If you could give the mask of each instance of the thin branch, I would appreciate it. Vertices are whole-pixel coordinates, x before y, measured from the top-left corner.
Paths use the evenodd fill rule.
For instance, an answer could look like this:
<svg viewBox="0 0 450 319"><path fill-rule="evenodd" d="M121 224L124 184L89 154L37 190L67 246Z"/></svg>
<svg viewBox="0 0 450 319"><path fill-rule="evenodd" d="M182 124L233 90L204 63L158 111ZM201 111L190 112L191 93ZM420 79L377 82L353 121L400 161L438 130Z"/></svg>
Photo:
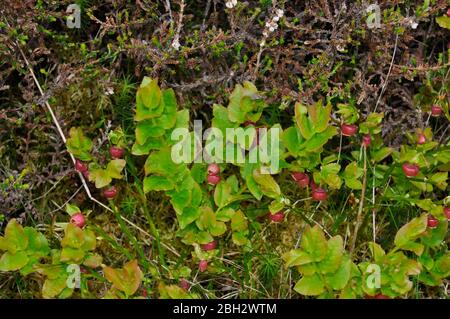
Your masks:
<svg viewBox="0 0 450 319"><path fill-rule="evenodd" d="M383 85L382 91L381 91L375 106L374 111L375 113L377 109L377 108L386 89L390 75L391 74L394 63L395 58L398 46L398 40L399 36L397 33L396 37L394 50L391 61L390 67L385 81Z"/></svg>
<svg viewBox="0 0 450 319"><path fill-rule="evenodd" d="M349 252L350 258L351 258L354 251L359 229L363 221L363 211L364 205L365 195L367 184L367 163L366 148L364 145L363 150L364 155L363 180L362 190L357 217L354 232L352 237L351 244Z"/></svg>

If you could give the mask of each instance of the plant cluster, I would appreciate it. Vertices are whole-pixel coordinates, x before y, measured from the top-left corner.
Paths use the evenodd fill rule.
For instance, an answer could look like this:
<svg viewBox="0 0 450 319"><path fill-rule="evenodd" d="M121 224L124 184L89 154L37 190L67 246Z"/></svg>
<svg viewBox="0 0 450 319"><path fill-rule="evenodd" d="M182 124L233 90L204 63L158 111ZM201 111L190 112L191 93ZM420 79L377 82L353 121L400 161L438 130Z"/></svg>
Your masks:
<svg viewBox="0 0 450 319"><path fill-rule="evenodd" d="M448 298L450 255L448 251L450 128L450 15L447 1L378 1L381 16L367 10L366 3L333 0L319 1L188 1L75 1L81 10L81 28L68 29L66 7L74 1L0 1L0 235L0 298L377 298ZM52 110L67 140L61 134L48 110ZM197 120L208 133L196 132ZM370 27L370 22L379 18L380 27ZM242 135L228 135L229 128Z"/></svg>

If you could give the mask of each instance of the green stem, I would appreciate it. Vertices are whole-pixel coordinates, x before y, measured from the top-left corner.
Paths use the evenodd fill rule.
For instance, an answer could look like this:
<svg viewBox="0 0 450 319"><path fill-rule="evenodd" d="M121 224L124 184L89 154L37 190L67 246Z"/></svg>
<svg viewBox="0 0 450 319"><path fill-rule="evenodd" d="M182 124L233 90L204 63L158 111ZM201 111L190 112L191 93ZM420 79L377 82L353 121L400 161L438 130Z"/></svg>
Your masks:
<svg viewBox="0 0 450 319"><path fill-rule="evenodd" d="M135 187L140 196L142 204L142 209L145 217L150 227L150 230L155 239L161 265L167 267L167 265L165 261L164 252L160 242L160 238L159 233L149 212L147 204L147 199L143 191L142 186L137 183L135 183Z"/></svg>
<svg viewBox="0 0 450 319"><path fill-rule="evenodd" d="M140 257L140 263L144 266L147 271L149 267L149 264L142 248L136 239L125 224L119 213L115 207L114 205L110 205L117 220L122 230L125 234L130 242L132 243Z"/></svg>
<svg viewBox="0 0 450 319"><path fill-rule="evenodd" d="M90 226L95 230L95 232L108 241L113 247L119 251L124 255L130 260L134 258L133 257L128 250L127 250L119 244L101 228L95 225Z"/></svg>

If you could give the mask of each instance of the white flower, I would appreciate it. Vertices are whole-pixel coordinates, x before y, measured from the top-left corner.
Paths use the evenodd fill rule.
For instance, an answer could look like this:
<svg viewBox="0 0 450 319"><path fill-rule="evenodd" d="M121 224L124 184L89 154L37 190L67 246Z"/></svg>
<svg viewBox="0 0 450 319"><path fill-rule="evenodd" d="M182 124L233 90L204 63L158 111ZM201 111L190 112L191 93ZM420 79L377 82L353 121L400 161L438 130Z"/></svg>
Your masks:
<svg viewBox="0 0 450 319"><path fill-rule="evenodd" d="M275 30L275 28L274 27L270 27L269 30L270 32L274 32Z"/></svg>
<svg viewBox="0 0 450 319"><path fill-rule="evenodd" d="M276 11L276 15L280 18L283 17L284 13L285 12L281 9L277 9Z"/></svg>
<svg viewBox="0 0 450 319"><path fill-rule="evenodd" d="M278 16L274 16L276 17L273 17L273 21L278 22L280 18Z"/></svg>
<svg viewBox="0 0 450 319"><path fill-rule="evenodd" d="M226 3L226 7L230 9L231 9L237 5L237 0L228 0Z"/></svg>
<svg viewBox="0 0 450 319"><path fill-rule="evenodd" d="M411 28L413 29L417 29L418 25L418 23L414 21L412 21L411 24Z"/></svg>
<svg viewBox="0 0 450 319"><path fill-rule="evenodd" d="M262 47L266 44L265 40L262 40L260 43L260 47Z"/></svg>
<svg viewBox="0 0 450 319"><path fill-rule="evenodd" d="M342 44L338 44L337 43L336 48L339 52L345 52L345 50L344 46L340 45Z"/></svg>
<svg viewBox="0 0 450 319"><path fill-rule="evenodd" d="M270 22L266 22L265 26L266 28L270 28L271 27L271 23Z"/></svg>
<svg viewBox="0 0 450 319"><path fill-rule="evenodd" d="M114 92L113 88L109 87L107 87L105 93L105 95L110 96L108 95L113 95L114 93Z"/></svg>
<svg viewBox="0 0 450 319"><path fill-rule="evenodd" d="M174 39L174 40L171 45L175 50L178 50L180 48L180 44L178 39Z"/></svg>

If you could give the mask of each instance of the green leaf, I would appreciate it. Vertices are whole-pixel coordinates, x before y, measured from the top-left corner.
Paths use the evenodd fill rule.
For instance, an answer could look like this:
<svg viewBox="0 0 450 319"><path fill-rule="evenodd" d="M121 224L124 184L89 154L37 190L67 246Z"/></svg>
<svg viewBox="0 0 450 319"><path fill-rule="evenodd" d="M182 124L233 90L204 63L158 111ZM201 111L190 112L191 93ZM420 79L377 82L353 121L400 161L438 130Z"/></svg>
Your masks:
<svg viewBox="0 0 450 319"><path fill-rule="evenodd" d="M66 288L68 287L64 288L62 292L58 295L58 299L66 299L72 296L74 289L72 288Z"/></svg>
<svg viewBox="0 0 450 319"><path fill-rule="evenodd" d="M328 141L330 139L337 134L337 130L336 127L330 126L327 129L321 133L316 134L308 140L303 143L301 147L301 150L307 152L314 152L320 150Z"/></svg>
<svg viewBox="0 0 450 319"><path fill-rule="evenodd" d="M313 263L310 263L299 265L297 267L298 272L304 276L311 276L317 273L318 272L317 268L316 263L312 262Z"/></svg>
<svg viewBox="0 0 450 319"><path fill-rule="evenodd" d="M422 254L424 250L424 245L414 242L408 242L401 246L401 249L411 251L415 253L418 256L422 255Z"/></svg>
<svg viewBox="0 0 450 319"><path fill-rule="evenodd" d="M247 187L251 193L256 199L261 200L263 194L259 185L255 180L253 177L253 172L256 167L255 164L254 164L246 162L245 161L244 166L241 170L241 174L244 179L245 179Z"/></svg>
<svg viewBox="0 0 450 319"><path fill-rule="evenodd" d="M316 133L320 133L324 131L328 126L332 106L329 102L326 107L322 107L322 102L320 99L320 101L313 105L309 106L308 110L309 112L309 116L312 122L314 128L314 132Z"/></svg>
<svg viewBox="0 0 450 319"><path fill-rule="evenodd" d="M190 206L191 202L192 191L188 189L183 189L175 192L171 196L171 203L177 213L177 214L181 215L182 213L184 208Z"/></svg>
<svg viewBox="0 0 450 319"><path fill-rule="evenodd" d="M28 257L28 261L26 265L19 270L20 275L25 277L26 276L36 271L35 268L35 267L39 262L41 258L41 257L45 257L43 256L39 257L35 254L31 254L26 257Z"/></svg>
<svg viewBox="0 0 450 319"><path fill-rule="evenodd" d="M321 169L320 173L315 173L314 175L314 179L318 182L322 183L322 182L328 185L333 189L339 189L341 186L342 182L340 178L337 174L340 170L340 165L335 163L331 163L321 167Z"/></svg>
<svg viewBox="0 0 450 319"><path fill-rule="evenodd" d="M66 225L65 234L65 235L61 242L61 246L64 247L78 248L82 247L82 246L84 242L84 237L83 230L76 226L70 223Z"/></svg>
<svg viewBox="0 0 450 319"><path fill-rule="evenodd" d="M423 265L426 268L424 269L431 270L434 266L434 260L430 255L426 254L422 254L419 258L418 260L422 266Z"/></svg>
<svg viewBox="0 0 450 319"><path fill-rule="evenodd" d="M247 232L241 231L237 232L233 232L232 235L232 240L234 244L238 246L242 246L248 243L249 241L249 239L247 237Z"/></svg>
<svg viewBox="0 0 450 319"><path fill-rule="evenodd" d="M273 198L277 198L281 195L281 191L279 186L273 177L269 174L262 174L259 169L257 169L253 171L253 177L255 181L260 187L263 194L269 197Z"/></svg>
<svg viewBox="0 0 450 319"><path fill-rule="evenodd" d="M427 231L421 239L422 243L423 243L427 246L432 248L437 247L444 241L447 235L448 227L448 221L446 220L440 220L440 221L437 227L433 229L428 229Z"/></svg>
<svg viewBox="0 0 450 319"><path fill-rule="evenodd" d="M138 265L137 261L133 260L124 265L123 269L115 269L108 267L104 267L104 273L107 280L113 283L113 287L123 292L128 296L132 295L136 292L140 285L143 278L143 274Z"/></svg>
<svg viewBox="0 0 450 319"><path fill-rule="evenodd" d="M214 104L213 107L213 114L212 127L217 128L223 132L221 133L226 133L226 129L228 128L232 128L237 127L237 124L230 121L228 117L228 110L224 106L216 104Z"/></svg>
<svg viewBox="0 0 450 319"><path fill-rule="evenodd" d="M231 219L231 227L233 231L244 231L248 229L248 224L247 219L244 214L241 210L237 210L234 214Z"/></svg>
<svg viewBox="0 0 450 319"><path fill-rule="evenodd" d="M429 180L439 188L443 190L446 190L447 186L448 172L440 172L433 174Z"/></svg>
<svg viewBox="0 0 450 319"><path fill-rule="evenodd" d="M12 245L8 240L1 236L0 237L0 251L8 251L13 250L14 253L16 250L15 246Z"/></svg>
<svg viewBox="0 0 450 319"><path fill-rule="evenodd" d="M89 179L91 182L95 182L96 189L97 188L102 188L108 185L112 182L112 179L109 174L105 169L99 168L90 167L89 174Z"/></svg>
<svg viewBox="0 0 450 319"><path fill-rule="evenodd" d="M157 80L145 80L138 91L137 95L136 112L135 120L139 122L147 120L157 120L155 121L146 121L144 130L153 127L159 127L162 129L168 129L174 126L176 122L176 109L177 107L175 94L173 90L171 89L161 91L157 84ZM141 129L135 133L138 135L139 144L143 145L142 141L150 137L150 133L143 137Z"/></svg>
<svg viewBox="0 0 450 319"><path fill-rule="evenodd" d="M422 283L426 284L425 285L433 287L434 286L439 286L442 284L442 280L441 280L438 278L429 273L423 272L421 273L420 273L417 279Z"/></svg>
<svg viewBox="0 0 450 319"><path fill-rule="evenodd" d="M93 145L91 140L84 135L82 128L78 128L72 127L69 132L69 137L67 140L66 145L69 152L75 157L80 160L84 161L88 161L92 158L90 154Z"/></svg>
<svg viewBox="0 0 450 319"><path fill-rule="evenodd" d="M309 254L313 261L318 262L322 260L326 257L327 251L327 242L323 233L321 229L316 225L313 227L307 226L302 237L301 242L301 248Z"/></svg>
<svg viewBox="0 0 450 319"><path fill-rule="evenodd" d="M145 120L138 123L135 130L136 140L138 144L142 145L146 143L148 139L153 138L157 138L163 136L165 132L165 129L158 125L155 125L153 121L151 120Z"/></svg>
<svg viewBox="0 0 450 319"><path fill-rule="evenodd" d="M245 111L241 109L241 103L243 87L240 85L236 85L236 86L231 95L230 94L230 99L228 107L228 117L231 122L242 123L245 121Z"/></svg>
<svg viewBox="0 0 450 319"><path fill-rule="evenodd" d="M422 214L421 216L413 219L408 223L402 227L400 229L397 233L394 240L395 245L400 248L408 243L408 242L413 241L423 234L427 229L427 214Z"/></svg>
<svg viewBox="0 0 450 319"><path fill-rule="evenodd" d="M9 252L5 252L0 259L0 271L15 271L20 269L25 266L28 262L28 258L26 253L23 251L18 251L14 254Z"/></svg>
<svg viewBox="0 0 450 319"><path fill-rule="evenodd" d="M123 177L121 174L121 173L124 168L126 164L126 161L122 159L113 159L115 160L111 160L108 164L106 170L111 178L118 179L122 179Z"/></svg>
<svg viewBox="0 0 450 319"><path fill-rule="evenodd" d="M281 138L284 145L288 150L292 154L296 155L298 154L299 146L302 144L303 140L300 134L298 129L295 127L290 127L284 131L283 132Z"/></svg>
<svg viewBox="0 0 450 319"><path fill-rule="evenodd" d="M184 128L188 129L189 127L189 110L185 109L184 110L178 111L176 114L176 119L175 128Z"/></svg>
<svg viewBox="0 0 450 319"><path fill-rule="evenodd" d="M162 103L160 103L164 105L164 111L162 115L157 120L158 125L167 130L175 126L177 121L177 106L175 94L173 89L163 90L162 99Z"/></svg>
<svg viewBox="0 0 450 319"><path fill-rule="evenodd" d="M216 205L220 208L226 206L229 202L231 195L231 187L226 181L222 181L217 184L215 189L214 192L214 201Z"/></svg>
<svg viewBox="0 0 450 319"><path fill-rule="evenodd" d="M161 103L156 108L152 109L147 108L142 101L138 97L138 101L136 104L136 110L135 121L139 122L142 121L153 119L161 116L164 110L164 105L165 104Z"/></svg>
<svg viewBox="0 0 450 319"><path fill-rule="evenodd" d="M42 257L47 255L50 251L47 240L44 235L40 233L33 228L29 227L25 227L24 230L25 233L28 238L28 245L27 250L29 255L32 254L36 256Z"/></svg>
<svg viewBox="0 0 450 319"><path fill-rule="evenodd" d="M147 159L144 166L146 176L152 174L156 174L164 176L174 176L173 180L177 180L177 178L184 176L180 175L181 170L185 169L185 165L179 164L174 163L171 157L171 152L169 148L165 148L158 151L152 152Z"/></svg>
<svg viewBox="0 0 450 319"><path fill-rule="evenodd" d="M230 221L234 214L235 214L235 210L229 207L225 207L225 208L220 209L216 212L216 216L217 220L221 221L226 222Z"/></svg>
<svg viewBox="0 0 450 319"><path fill-rule="evenodd" d="M319 276L315 274L316 275L302 277L296 284L294 288L295 291L302 295L311 296L317 296L321 294L325 291L325 286L323 282Z"/></svg>
<svg viewBox="0 0 450 319"><path fill-rule="evenodd" d="M347 187L354 190L360 190L362 189L362 185L361 181L354 179L346 179L345 182Z"/></svg>
<svg viewBox="0 0 450 319"><path fill-rule="evenodd" d="M89 180L95 182L95 186L98 188L102 188L110 184L113 178L116 179L122 179L121 171L123 170L126 164L126 161L122 159L115 159L110 161L105 169L100 168L95 164L91 164L89 168Z"/></svg>
<svg viewBox="0 0 450 319"><path fill-rule="evenodd" d="M175 285L166 285L162 283L160 283L158 287L161 299L191 299L191 298L188 292L179 286Z"/></svg>
<svg viewBox="0 0 450 319"><path fill-rule="evenodd" d="M383 249L379 244L372 242L368 244L370 248L371 249L374 260L377 263L381 263L385 255L385 251Z"/></svg>
<svg viewBox="0 0 450 319"><path fill-rule="evenodd" d="M187 226L195 221L200 217L201 213L200 209L192 207L187 207L183 209L183 213L179 216L178 220L180 225L180 228L183 229L187 227Z"/></svg>
<svg viewBox="0 0 450 319"><path fill-rule="evenodd" d="M125 133L121 127L118 127L108 133L108 138L111 143L120 147L125 147L126 143Z"/></svg>
<svg viewBox="0 0 450 319"><path fill-rule="evenodd" d="M392 148L388 147L384 147L371 153L372 160L377 163L380 162L393 153L394 150Z"/></svg>
<svg viewBox="0 0 450 319"><path fill-rule="evenodd" d="M337 106L339 110L335 114L340 114L347 124L352 124L356 123L359 118L359 112L357 108L354 105L348 104L339 103Z"/></svg>
<svg viewBox="0 0 450 319"><path fill-rule="evenodd" d="M151 191L167 191L173 189L175 186L172 182L165 177L156 175L152 175L152 176L145 177L143 183L143 189L145 193L147 193Z"/></svg>
<svg viewBox="0 0 450 319"><path fill-rule="evenodd" d="M254 122L258 120L260 116L260 112L258 91L256 87L250 82L246 81L243 86L241 85L237 85L230 96L228 108L228 117L230 121L239 124L244 122L248 119L254 121Z"/></svg>
<svg viewBox="0 0 450 319"><path fill-rule="evenodd" d="M96 245L96 238L95 234L92 230L88 229L84 229L86 230L83 230L83 244L81 248L85 251L91 251L95 249Z"/></svg>
<svg viewBox="0 0 450 319"><path fill-rule="evenodd" d="M149 154L150 151L155 149L159 149L166 145L167 142L165 141L163 137L159 137L161 138L148 139L143 145L138 144L137 142L133 144L132 149L132 154L137 156L141 155L145 155Z"/></svg>
<svg viewBox="0 0 450 319"><path fill-rule="evenodd" d="M283 254L282 258L285 262L287 267L297 266L307 264L308 264L314 261L312 259L304 250L300 249L295 249Z"/></svg>
<svg viewBox="0 0 450 319"><path fill-rule="evenodd" d="M191 178L186 178L183 182L183 187L184 187L188 187L185 189L188 189L190 193L190 205L193 207L199 207L202 202L203 198L203 194L201 189L199 185ZM187 184L184 186L186 181L188 181L192 182ZM191 184L191 183L192 183L192 187Z"/></svg>
<svg viewBox="0 0 450 319"><path fill-rule="evenodd" d="M57 260L55 259L53 260L53 264L37 264L35 268L38 273L42 274L51 279L55 279L60 276L66 273L66 265L62 264L59 259L60 254L60 250L52 257L56 258L57 256Z"/></svg>
<svg viewBox="0 0 450 319"><path fill-rule="evenodd" d="M196 222L197 225L200 230L208 231L214 236L219 236L226 232L226 227L224 223L219 221L217 221L216 216L210 207L201 207L200 210L200 215Z"/></svg>
<svg viewBox="0 0 450 319"><path fill-rule="evenodd" d="M445 278L449 276L450 276L450 253L447 251L445 254L437 258L433 269L433 273L438 274L440 278Z"/></svg>
<svg viewBox="0 0 450 319"><path fill-rule="evenodd" d="M68 277L62 276L61 276L54 279L46 279L42 288L42 297L48 299L53 298L60 294L67 286L66 282L67 278Z"/></svg>
<svg viewBox="0 0 450 319"><path fill-rule="evenodd" d="M269 206L269 209L270 213L274 214L282 210L285 206L285 203L282 199L281 201L281 196L280 198L273 200Z"/></svg>
<svg viewBox="0 0 450 319"><path fill-rule="evenodd" d="M373 134L371 135L379 134L381 131L381 124L384 117L384 113L370 113L367 117L366 121L362 123L361 124L359 128L359 133L362 134Z"/></svg>
<svg viewBox="0 0 450 319"><path fill-rule="evenodd" d="M349 257L345 256L340 266L336 272L334 274L326 276L327 287L328 286L335 290L340 290L344 288L347 284L350 278L351 272L351 261Z"/></svg>
<svg viewBox="0 0 450 319"><path fill-rule="evenodd" d="M81 263L85 255L85 252L80 248L64 247L63 249L62 247L60 259L63 262L70 262L78 264Z"/></svg>
<svg viewBox="0 0 450 319"><path fill-rule="evenodd" d="M28 238L25 233L23 227L18 223L16 219L11 219L8 223L5 230L5 236L0 238L0 249L9 251L10 253L14 254L18 251L25 250L28 245Z"/></svg>
<svg viewBox="0 0 450 319"><path fill-rule="evenodd" d="M363 174L363 169L358 167L357 163L355 162L353 162L346 166L344 173L344 179L351 178L355 179L361 177Z"/></svg>
<svg viewBox="0 0 450 319"><path fill-rule="evenodd" d="M225 224L225 223L218 221L214 222L209 228L209 232L210 232L212 236L220 236L224 234L226 232L227 228Z"/></svg>
<svg viewBox="0 0 450 319"><path fill-rule="evenodd" d="M159 106L161 98L161 91L158 85L157 79L152 79L145 77L143 80L141 85L137 93L137 103L142 102L144 106L150 109L153 109Z"/></svg>
<svg viewBox="0 0 450 319"><path fill-rule="evenodd" d="M295 119L297 126L297 127L300 131L301 135L307 140L311 138L314 134L314 130L313 129L312 124L307 116L307 114L308 110L306 106L301 105L300 103L296 103L295 106Z"/></svg>
<svg viewBox="0 0 450 319"><path fill-rule="evenodd" d="M358 167L357 163L355 162L351 162L346 168L343 175L344 175L345 182L346 184L349 188L357 190L362 189L362 183L357 179L360 178L363 174L363 169Z"/></svg>
<svg viewBox="0 0 450 319"><path fill-rule="evenodd" d="M67 213L71 216L77 213L80 213L81 211L79 207L75 205L68 203L67 205L66 203L65 209Z"/></svg>
<svg viewBox="0 0 450 319"><path fill-rule="evenodd" d="M335 236L328 240L327 247L327 252L325 258L317 265L322 274L328 273L332 273L336 272L341 265L341 263L343 256L343 241L341 236Z"/></svg>
<svg viewBox="0 0 450 319"><path fill-rule="evenodd" d="M436 21L440 27L448 29L450 29L450 17L449 17L445 15L436 18Z"/></svg>
<svg viewBox="0 0 450 319"><path fill-rule="evenodd" d="M83 262L83 265L94 269L101 266L103 260L102 256L101 256L97 254L89 254Z"/></svg>

